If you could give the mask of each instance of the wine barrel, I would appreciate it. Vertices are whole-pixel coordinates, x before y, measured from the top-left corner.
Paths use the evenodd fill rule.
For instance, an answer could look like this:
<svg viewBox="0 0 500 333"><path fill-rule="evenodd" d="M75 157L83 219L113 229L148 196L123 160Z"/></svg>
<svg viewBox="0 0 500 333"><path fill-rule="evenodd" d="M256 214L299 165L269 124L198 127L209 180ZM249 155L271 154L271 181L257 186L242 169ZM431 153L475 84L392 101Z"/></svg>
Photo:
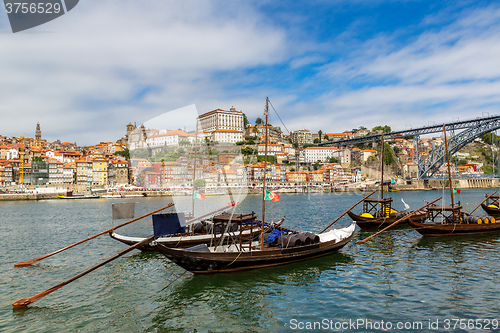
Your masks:
<svg viewBox="0 0 500 333"><path fill-rule="evenodd" d="M296 247L301 245L301 241L293 234L289 234L291 235L283 235L278 238L278 245L282 247L283 248L287 248Z"/></svg>
<svg viewBox="0 0 500 333"><path fill-rule="evenodd" d="M310 232L305 232L304 234L308 236L311 240L311 243L314 244L318 244L320 241L320 237L317 235Z"/></svg>
<svg viewBox="0 0 500 333"><path fill-rule="evenodd" d="M299 240L300 240L302 246L303 245L309 245L311 244L311 240L308 236L303 233L300 233L296 235Z"/></svg>

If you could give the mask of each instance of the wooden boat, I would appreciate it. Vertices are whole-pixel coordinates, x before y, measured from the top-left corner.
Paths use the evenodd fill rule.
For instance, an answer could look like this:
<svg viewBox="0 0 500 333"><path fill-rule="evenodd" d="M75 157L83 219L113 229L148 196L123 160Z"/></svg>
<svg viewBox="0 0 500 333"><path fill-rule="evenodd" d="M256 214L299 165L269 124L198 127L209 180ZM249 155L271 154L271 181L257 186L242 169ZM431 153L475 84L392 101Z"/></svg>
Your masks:
<svg viewBox="0 0 500 333"><path fill-rule="evenodd" d="M500 210L499 206L500 202L500 196L498 195L493 195L495 196L490 196L485 202L481 203L481 206L484 211L489 215L494 216L500 216Z"/></svg>
<svg viewBox="0 0 500 333"><path fill-rule="evenodd" d="M459 201L456 205L454 201L449 158L445 125L443 125L444 139L447 161L449 185L450 189L451 202L451 206L432 205L427 208L429 216L424 222L419 222L411 220L408 223L423 236L431 236L429 237L481 234L490 233L500 231L500 223L496 223L496 219L491 216L473 216L462 211L462 207Z"/></svg>
<svg viewBox="0 0 500 333"><path fill-rule="evenodd" d="M431 237L441 236L464 235L479 234L490 233L500 231L500 223L495 223L497 222L495 218L491 216L482 217L478 216L473 216L461 211L462 208L459 203L458 205L446 206L435 205L428 207L429 219L423 223L411 220L408 223L417 230L421 235Z"/></svg>
<svg viewBox="0 0 500 333"><path fill-rule="evenodd" d="M210 247L203 245L186 249L169 248L161 244L156 245L156 249L176 264L193 273L198 274L203 274L222 272L229 272L273 266L301 261L327 255L337 251L343 247L354 237L356 224L354 221L351 225L345 228L335 229L325 233L317 235L317 242L309 244L304 244L293 241L294 246L285 247L275 246L267 246L261 249L260 242L253 242L246 246L240 243L215 247ZM297 235L301 233L294 232L290 235ZM279 226L275 229L280 230Z"/></svg>
<svg viewBox="0 0 500 333"><path fill-rule="evenodd" d="M171 248L159 243L154 247L160 252L179 266L194 273L205 273L230 272L285 264L309 259L326 255L337 251L347 244L354 236L356 228L355 221L347 227L322 233L335 222L333 222L318 235L311 233L302 233L280 227L272 227L270 233L264 234L266 201L270 199L266 194L266 179L264 176L262 190L262 220L259 238L245 240L242 236L242 221L236 221L239 225L238 232L232 235L226 244L214 244L214 246L200 245L184 249ZM266 115L265 138L264 169L266 171L267 163L268 137L268 112L269 100L266 99L265 117Z"/></svg>
<svg viewBox="0 0 500 333"><path fill-rule="evenodd" d="M251 214L241 214L235 215L227 214L223 214L215 216L210 220L190 225L191 230L187 232L168 235L160 237L149 243L139 246L138 249L144 251L157 251L156 245L161 244L168 247L181 248L185 248L203 244L213 244L218 243L222 240L226 244L231 236L239 232L234 227L236 221L241 221L242 225L242 229L241 236L245 239L253 238L261 233L260 226L261 222L256 220L256 214L252 212ZM130 246L134 245L141 242L148 237L137 237L121 235L112 231L108 234L112 238ZM270 230L274 226L281 226L285 219L285 216L279 221L271 224L267 226L266 230ZM234 224L228 232L224 232L228 223Z"/></svg>
<svg viewBox="0 0 500 333"><path fill-rule="evenodd" d="M384 186L387 186L387 190L391 190L391 181L384 181L384 141L382 135L381 142L381 171L380 194L380 198L365 198L363 201L363 209L358 215L351 210L347 213L352 220L354 220L361 229L378 229L387 227L402 217L411 213L410 211L403 211L399 212L392 208L392 198L384 198ZM421 212L416 212L412 218L418 222L423 219L428 215L423 211ZM407 225L406 221L399 224L401 226Z"/></svg>
<svg viewBox="0 0 500 333"><path fill-rule="evenodd" d="M363 209L359 214L349 211L347 213L352 220L354 220L361 229L376 229L383 228L390 225L397 220L411 213L410 211L404 211L398 212L391 207L392 203L392 198L384 198L380 199L376 198L367 198L363 200ZM422 212L417 212L410 218L416 221L421 221L427 217L427 211L420 211ZM403 225L407 225L407 221L400 224Z"/></svg>

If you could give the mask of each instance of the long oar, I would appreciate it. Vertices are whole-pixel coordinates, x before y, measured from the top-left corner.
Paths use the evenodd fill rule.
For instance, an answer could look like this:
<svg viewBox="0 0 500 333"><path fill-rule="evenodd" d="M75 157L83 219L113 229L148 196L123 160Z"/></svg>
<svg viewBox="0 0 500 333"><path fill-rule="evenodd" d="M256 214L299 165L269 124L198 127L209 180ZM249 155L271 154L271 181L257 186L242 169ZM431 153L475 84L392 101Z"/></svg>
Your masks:
<svg viewBox="0 0 500 333"><path fill-rule="evenodd" d="M347 213L361 202L375 193L377 191L373 191L373 192L368 195L367 195L360 200L355 204L353 205L345 211L336 219L320 232L321 233L325 232L328 228L329 228L335 223L343 216Z"/></svg>
<svg viewBox="0 0 500 333"><path fill-rule="evenodd" d="M168 208L172 207L175 203L171 203L171 204L142 216L129 221L99 233L95 235L83 240L56 251L39 257L28 261L20 262L13 265L16 267L27 266L51 256L61 252L92 239L104 234L108 233L116 229L151 215Z"/></svg>
<svg viewBox="0 0 500 333"><path fill-rule="evenodd" d="M154 235L148 238L131 246L115 255L96 265L78 274L73 277L46 290L28 298L23 298L16 301L12 303L13 307L16 308L26 307L26 306L51 293L81 277L100 267L121 256L142 245L148 243L154 239Z"/></svg>
<svg viewBox="0 0 500 333"><path fill-rule="evenodd" d="M482 204L491 197L498 192L496 191L494 192L490 195L488 196L480 203L473 209L475 210L473 210L468 214L472 215L473 212Z"/></svg>
<svg viewBox="0 0 500 333"><path fill-rule="evenodd" d="M362 240L357 241L356 244L362 244L378 235L379 234L383 232L397 224L409 218L415 214L417 212L423 209L437 201L441 199L443 197L440 197L434 200L435 201L430 202L416 210L409 214L397 220L393 223L385 228L374 234Z"/></svg>

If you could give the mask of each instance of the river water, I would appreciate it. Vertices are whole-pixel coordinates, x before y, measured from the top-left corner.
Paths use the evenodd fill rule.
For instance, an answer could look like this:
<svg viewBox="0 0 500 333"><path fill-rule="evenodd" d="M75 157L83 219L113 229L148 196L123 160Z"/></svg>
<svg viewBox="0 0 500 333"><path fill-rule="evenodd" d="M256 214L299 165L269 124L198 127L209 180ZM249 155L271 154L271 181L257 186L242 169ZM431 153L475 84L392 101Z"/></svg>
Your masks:
<svg viewBox="0 0 500 333"><path fill-rule="evenodd" d="M360 231L354 240L339 252L322 258L276 267L235 273L195 276L178 267L159 254L135 251L123 256L37 301L24 309L13 309L10 303L48 289L127 247L105 235L27 267L15 268L14 263L27 260L49 253L111 227L111 203L116 202L136 202L136 217L169 204L166 198L118 199L0 202L0 235L2 242L0 257L0 331L4 332L277 332L300 331L339 331L345 332L422 331L498 331L500 292L500 274L498 267L500 260L499 235L451 237L425 240L412 228L400 228L388 231L362 246L353 242L368 236L373 232ZM269 202L266 206L266 221L279 219L286 215L285 227L318 232L359 199L361 194L339 193L319 194L281 194L281 202ZM441 195L449 199L449 193L441 191L390 192L394 200L393 207L403 209L402 197L414 210ZM454 198L461 201L466 211L472 210L490 190L461 190ZM249 195L237 208L238 212L254 211L261 215L261 196ZM151 219L119 229L122 234L152 234ZM199 209L208 211L213 207L215 199L208 196ZM335 226L346 226L351 222L345 216Z"/></svg>

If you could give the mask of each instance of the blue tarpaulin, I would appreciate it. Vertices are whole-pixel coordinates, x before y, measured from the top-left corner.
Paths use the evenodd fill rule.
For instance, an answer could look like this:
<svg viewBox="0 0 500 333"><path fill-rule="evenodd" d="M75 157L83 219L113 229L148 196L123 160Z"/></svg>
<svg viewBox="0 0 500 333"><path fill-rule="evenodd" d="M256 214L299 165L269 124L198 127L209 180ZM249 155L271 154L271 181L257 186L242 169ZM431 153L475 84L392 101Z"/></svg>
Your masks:
<svg viewBox="0 0 500 333"><path fill-rule="evenodd" d="M287 233L286 231L282 231L275 228L273 228L272 232L269 234L265 240L265 242L266 242L270 244L274 242L282 235Z"/></svg>
<svg viewBox="0 0 500 333"><path fill-rule="evenodd" d="M186 232L185 223L185 218L184 213L166 213L164 214L155 214L152 216L154 233L154 237L156 238L167 235Z"/></svg>

